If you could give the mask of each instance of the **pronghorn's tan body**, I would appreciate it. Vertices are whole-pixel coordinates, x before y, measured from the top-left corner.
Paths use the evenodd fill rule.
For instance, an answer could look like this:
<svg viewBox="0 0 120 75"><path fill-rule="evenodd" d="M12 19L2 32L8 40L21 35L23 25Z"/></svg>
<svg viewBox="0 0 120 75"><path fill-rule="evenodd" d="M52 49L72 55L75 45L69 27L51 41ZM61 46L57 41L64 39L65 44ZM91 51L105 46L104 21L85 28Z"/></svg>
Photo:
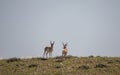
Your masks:
<svg viewBox="0 0 120 75"><path fill-rule="evenodd" d="M62 56L66 56L68 52L68 50L67 49L63 49L62 54Z"/></svg>
<svg viewBox="0 0 120 75"><path fill-rule="evenodd" d="M68 51L67 46L68 45L63 43L63 45L62 56L67 56Z"/></svg>
<svg viewBox="0 0 120 75"><path fill-rule="evenodd" d="M52 44L51 40L50 43L51 45L44 48L43 58L44 57L46 53L46 59L49 52L49 57L52 57L53 48L54 42Z"/></svg>

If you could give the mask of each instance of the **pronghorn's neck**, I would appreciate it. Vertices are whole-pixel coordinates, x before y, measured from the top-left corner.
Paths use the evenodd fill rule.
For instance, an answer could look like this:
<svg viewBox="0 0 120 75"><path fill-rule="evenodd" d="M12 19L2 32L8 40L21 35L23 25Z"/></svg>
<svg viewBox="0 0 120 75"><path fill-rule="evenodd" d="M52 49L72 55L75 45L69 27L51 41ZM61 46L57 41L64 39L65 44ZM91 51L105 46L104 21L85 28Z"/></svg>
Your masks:
<svg viewBox="0 0 120 75"><path fill-rule="evenodd" d="M63 49L67 49L66 45L65 47L64 45Z"/></svg>
<svg viewBox="0 0 120 75"><path fill-rule="evenodd" d="M63 49L67 49L66 45L65 47L64 45Z"/></svg>
<svg viewBox="0 0 120 75"><path fill-rule="evenodd" d="M50 42L51 46L52 49L54 44L54 41L53 43L51 42Z"/></svg>
<svg viewBox="0 0 120 75"><path fill-rule="evenodd" d="M46 46L50 48L53 49L53 44Z"/></svg>
<svg viewBox="0 0 120 75"><path fill-rule="evenodd" d="M53 45L51 45L51 49L53 49Z"/></svg>
<svg viewBox="0 0 120 75"><path fill-rule="evenodd" d="M67 48L64 48L65 51L67 51Z"/></svg>

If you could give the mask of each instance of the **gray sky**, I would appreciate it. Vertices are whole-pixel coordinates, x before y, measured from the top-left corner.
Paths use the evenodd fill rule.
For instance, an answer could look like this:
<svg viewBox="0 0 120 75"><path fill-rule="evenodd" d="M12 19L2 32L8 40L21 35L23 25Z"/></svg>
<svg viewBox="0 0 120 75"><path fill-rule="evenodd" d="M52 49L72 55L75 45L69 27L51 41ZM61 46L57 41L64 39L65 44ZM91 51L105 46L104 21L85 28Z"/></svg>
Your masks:
<svg viewBox="0 0 120 75"><path fill-rule="evenodd" d="M62 41L64 42L68 42L68 46L69 52L68 54L78 56L101 55L99 56L120 56L120 0L0 0L0 58L21 57L38 56L42 56L43 52L45 46L48 45L50 40L55 41L53 56L56 56L61 55L62 47Z"/></svg>

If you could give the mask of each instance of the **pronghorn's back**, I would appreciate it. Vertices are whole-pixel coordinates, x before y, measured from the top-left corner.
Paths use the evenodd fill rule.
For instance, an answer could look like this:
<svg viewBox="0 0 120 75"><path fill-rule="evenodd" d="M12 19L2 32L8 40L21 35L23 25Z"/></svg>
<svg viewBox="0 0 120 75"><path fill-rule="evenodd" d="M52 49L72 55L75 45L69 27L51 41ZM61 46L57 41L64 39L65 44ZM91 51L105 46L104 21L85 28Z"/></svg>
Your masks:
<svg viewBox="0 0 120 75"><path fill-rule="evenodd" d="M44 52L51 52L52 50L51 46L48 46L44 48Z"/></svg>

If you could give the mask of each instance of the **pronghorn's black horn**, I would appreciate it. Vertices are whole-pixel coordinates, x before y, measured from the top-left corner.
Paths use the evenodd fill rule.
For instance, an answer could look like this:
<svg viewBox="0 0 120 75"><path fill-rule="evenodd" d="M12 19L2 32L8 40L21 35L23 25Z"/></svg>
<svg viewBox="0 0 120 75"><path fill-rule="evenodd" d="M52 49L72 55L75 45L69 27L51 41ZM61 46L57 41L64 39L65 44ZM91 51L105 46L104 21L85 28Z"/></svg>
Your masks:
<svg viewBox="0 0 120 75"><path fill-rule="evenodd" d="M65 45L64 42L62 42L63 46Z"/></svg>
<svg viewBox="0 0 120 75"><path fill-rule="evenodd" d="M52 41L50 41L50 44L52 44Z"/></svg>
<svg viewBox="0 0 120 75"><path fill-rule="evenodd" d="M53 41L53 45L55 42L56 41Z"/></svg>

